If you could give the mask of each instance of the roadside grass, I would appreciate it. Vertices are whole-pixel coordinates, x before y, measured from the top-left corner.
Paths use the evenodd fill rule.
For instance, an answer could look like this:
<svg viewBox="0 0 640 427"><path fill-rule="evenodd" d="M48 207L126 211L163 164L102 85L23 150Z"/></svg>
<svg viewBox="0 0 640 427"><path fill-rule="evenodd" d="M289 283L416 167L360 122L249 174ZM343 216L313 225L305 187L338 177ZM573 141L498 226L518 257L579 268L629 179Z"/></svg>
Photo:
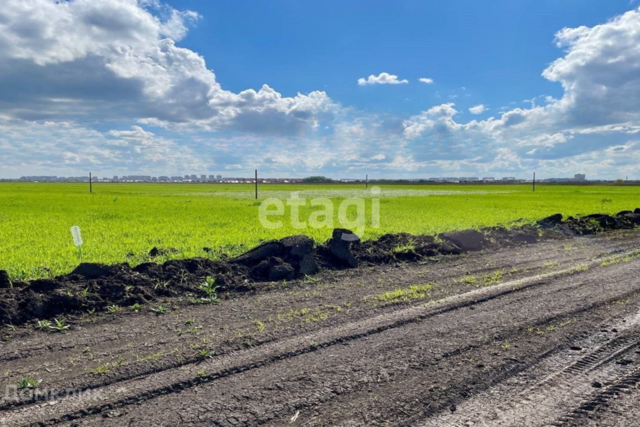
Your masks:
<svg viewBox="0 0 640 427"><path fill-rule="evenodd" d="M627 263L631 261L640 257L640 251L635 251L631 253L624 256L615 257L613 258L602 261L600 265L603 267L606 267L621 263Z"/></svg>
<svg viewBox="0 0 640 427"><path fill-rule="evenodd" d="M485 286L491 286L499 283L503 281L504 275L504 270L495 270L495 271L484 276L483 275L482 281L482 285Z"/></svg>
<svg viewBox="0 0 640 427"><path fill-rule="evenodd" d="M430 295L434 285L427 283L429 284L414 285L404 288L398 289L369 297L365 298L379 304L389 304L401 302L407 302L413 300L418 300L427 298Z"/></svg>
<svg viewBox="0 0 640 427"><path fill-rule="evenodd" d="M88 373L95 375L104 375L110 372L114 368L124 364L126 362L126 358L120 357L112 362L99 364L99 365Z"/></svg>
<svg viewBox="0 0 640 427"><path fill-rule="evenodd" d="M589 271L589 265L583 264L581 264L572 269L573 274L574 273L583 272Z"/></svg>
<svg viewBox="0 0 640 427"><path fill-rule="evenodd" d="M32 378L21 378L23 379L19 380L17 385L18 389L34 389L38 387L42 382L42 380L36 380Z"/></svg>

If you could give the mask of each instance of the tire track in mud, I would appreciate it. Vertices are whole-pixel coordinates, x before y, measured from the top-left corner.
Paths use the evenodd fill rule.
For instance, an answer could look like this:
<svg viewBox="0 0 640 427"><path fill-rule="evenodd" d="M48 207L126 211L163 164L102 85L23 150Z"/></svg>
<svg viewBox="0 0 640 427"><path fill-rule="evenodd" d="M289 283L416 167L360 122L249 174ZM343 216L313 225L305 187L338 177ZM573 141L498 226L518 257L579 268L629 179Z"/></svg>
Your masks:
<svg viewBox="0 0 640 427"><path fill-rule="evenodd" d="M27 422L45 422L51 424L69 421L121 407L139 403L153 398L202 385L276 363L352 341L359 340L408 325L415 324L417 318L423 319L473 306L525 290L548 284L547 280L552 278L559 279L573 270L563 271L536 276L518 281L506 282L490 288L482 288L465 294L452 297L440 302L437 307L414 306L341 327L337 330L321 331L292 339L284 343L280 342L258 348L244 353L207 361L185 372L165 372L135 381L127 381L102 389L107 392L106 403L87 407L85 402L71 398L59 402L55 405L45 404L22 408L10 412L0 420L15 425ZM199 376L194 370L205 368L216 371L212 374ZM317 340L320 344L309 346L311 340ZM291 348L291 351L282 351L279 347ZM245 358L247 363L237 363ZM177 380L169 375L183 378ZM607 304L609 300L597 304ZM594 307L590 306L584 309L589 310ZM331 339L331 335L338 335Z"/></svg>
<svg viewBox="0 0 640 427"><path fill-rule="evenodd" d="M426 376L427 381L416 381L412 380L395 386L392 391L386 391L386 395L397 400L392 404L387 406L385 402L380 402L380 412L387 410L395 416L388 416L377 422L364 422L360 423L353 420L342 422L327 423L325 419L320 416L318 421L305 424L322 426L327 425L404 425L408 426L419 425L419 421L429 417L436 416L442 411L450 407L455 409L461 402L504 382L537 364L556 353L566 349L566 343L560 343L551 347L540 346L538 351L543 351L537 354L522 354L516 359L509 359L485 372L479 378L472 373L461 382L459 378L447 385L446 395L450 396L439 402L430 400L422 396L418 396L428 382L430 375ZM452 352L445 355L447 361L457 356L461 360L473 361L475 350L481 350L480 346L471 346L456 352ZM428 425L438 426L495 425L492 423L478 424L475 415L460 423L443 423L440 419ZM377 410L369 404L370 396L364 393L360 405L352 403L348 405L352 410L360 406L369 410ZM494 342L510 341L518 335L518 331L514 328L511 332L494 337ZM409 401L413 403L422 402L429 402L422 408L413 408L397 409ZM582 313L591 312L596 306L564 314L564 318L571 318ZM540 321L532 326L546 325L563 319L559 317ZM572 342L581 338L583 332L567 335L566 341ZM415 390L415 394L410 393L404 400L398 395L408 389ZM604 308L617 298L602 302L598 306ZM440 366L433 374L447 370L447 366ZM627 351L637 348L637 341L627 347ZM457 369L459 364L453 363L449 369ZM506 423L510 426L528 424ZM325 413L326 408L315 412ZM268 425L281 425L276 422Z"/></svg>
<svg viewBox="0 0 640 427"><path fill-rule="evenodd" d="M615 359L636 352L640 349L640 327L638 323L639 315L634 315L629 322L623 321L618 325L623 334L594 349L587 354L551 373L532 386L526 386L523 391L507 387L503 390L492 391L493 396L479 395L477 399L468 400L458 408L457 414L446 414L434 417L421 423L420 427L460 426L472 423L481 425L502 426L530 426L563 425L572 419L585 415L586 411L597 405L603 405L607 398L620 391L618 384L628 386L631 382L640 380L640 368L624 367L628 365L615 365ZM600 385L606 381L613 382L613 386L606 388L604 392L598 392L594 384ZM566 415L567 408L578 408ZM551 358L557 352L552 352L547 357ZM564 349L565 354L573 350Z"/></svg>
<svg viewBox="0 0 640 427"><path fill-rule="evenodd" d="M640 367L633 369L633 370L613 384L605 388L602 392L598 393L590 399L582 403L579 407L575 409L569 414L563 416L551 425L559 427L582 426L585 418L591 418L598 408L607 408L612 400L616 398L623 393L628 392L637 387L640 382ZM637 400L634 409L637 410ZM599 414L600 418L604 414ZM634 422L639 422L636 418Z"/></svg>
<svg viewBox="0 0 640 427"><path fill-rule="evenodd" d="M617 382L607 387L603 391L568 414L560 418L554 425L564 427L583 427L592 425L597 426L613 426L628 427L637 424L640 417L640 409L637 404L640 399L640 367Z"/></svg>

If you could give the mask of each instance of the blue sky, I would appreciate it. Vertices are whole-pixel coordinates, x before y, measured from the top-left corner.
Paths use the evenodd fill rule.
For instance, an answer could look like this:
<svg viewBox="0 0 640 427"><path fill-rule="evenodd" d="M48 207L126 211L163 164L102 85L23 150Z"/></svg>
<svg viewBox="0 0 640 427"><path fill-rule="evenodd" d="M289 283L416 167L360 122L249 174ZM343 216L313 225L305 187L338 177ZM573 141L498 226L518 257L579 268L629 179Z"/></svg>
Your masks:
<svg viewBox="0 0 640 427"><path fill-rule="evenodd" d="M569 176L581 172L592 178L640 177L640 13L637 3L626 0L477 0L368 2L338 1L65 0L6 0L0 13L0 178L27 175L77 175L92 171L95 175L216 173L247 177L255 167L266 176L307 176L358 177L366 173L373 177L492 176Z"/></svg>
<svg viewBox="0 0 640 427"><path fill-rule="evenodd" d="M562 28L595 25L630 9L629 0L502 0L480 1L476 0L367 2L361 1L207 1L169 1L175 7L198 11L203 17L180 44L204 55L223 87L236 92L268 84L286 96L325 89L334 100L365 110L403 114L414 114L448 99L456 99L456 104L464 108L482 103L493 106L524 105L523 101L543 94L562 96L561 86L541 77L541 70L562 54L553 43L554 34ZM411 80L412 84L399 87L360 87L354 84L358 78L385 71ZM416 81L421 77L431 77L438 85L421 85Z"/></svg>

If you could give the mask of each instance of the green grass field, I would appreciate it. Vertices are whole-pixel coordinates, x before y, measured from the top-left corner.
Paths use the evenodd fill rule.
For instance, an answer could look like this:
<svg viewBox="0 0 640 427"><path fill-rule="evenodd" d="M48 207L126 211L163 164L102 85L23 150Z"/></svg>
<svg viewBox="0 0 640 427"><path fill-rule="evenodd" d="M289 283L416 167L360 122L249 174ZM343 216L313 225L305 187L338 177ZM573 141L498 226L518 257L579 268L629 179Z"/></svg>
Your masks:
<svg viewBox="0 0 640 427"><path fill-rule="evenodd" d="M505 224L518 219L534 220L559 212L569 215L603 212L611 213L640 206L640 187L610 186L539 186L534 194L526 185L485 186L441 185L382 186L380 197L380 228L371 228L372 195L360 186L344 185L261 185L260 200L254 200L252 185L182 184L96 184L91 195L86 184L0 183L0 269L7 270L14 279L25 279L68 273L79 261L78 253L72 242L70 227L76 225L81 228L84 241L83 261L107 263L128 262L134 265L148 260L148 251L154 246L179 249L174 258L204 256L219 257L221 253L235 255L262 241L294 234L306 234L322 242L331 235L331 227L294 229L289 219L290 209L286 208L282 228L274 230L264 228L259 221L258 212L261 200L268 197L287 198L292 191L299 191L301 198L326 197L335 202L336 213L339 203L349 197L365 197L366 223L365 240L385 233L404 232L419 234L432 234L449 230ZM301 222L320 208L308 204L300 209ZM203 247L214 248L210 255L202 251ZM353 220L356 213L353 206L348 213Z"/></svg>

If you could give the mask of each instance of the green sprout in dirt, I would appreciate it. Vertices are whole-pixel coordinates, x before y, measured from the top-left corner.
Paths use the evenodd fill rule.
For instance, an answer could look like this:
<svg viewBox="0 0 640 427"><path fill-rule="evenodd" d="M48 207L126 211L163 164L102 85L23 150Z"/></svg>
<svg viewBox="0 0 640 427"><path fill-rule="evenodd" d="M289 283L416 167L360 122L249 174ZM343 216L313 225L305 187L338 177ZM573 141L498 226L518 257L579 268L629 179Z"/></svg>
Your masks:
<svg viewBox="0 0 640 427"><path fill-rule="evenodd" d="M135 303L135 304L131 306L131 309L136 312L140 312L142 309L142 305L138 303Z"/></svg>
<svg viewBox="0 0 640 427"><path fill-rule="evenodd" d="M393 291L386 292L372 297L376 302L385 304L403 302L407 302L414 300L424 299L428 297L433 288L433 284L424 284L420 285L413 285L406 288L397 289Z"/></svg>
<svg viewBox="0 0 640 427"><path fill-rule="evenodd" d="M54 323L48 320L44 320L38 321L36 325L36 329L47 332L63 332L69 329L71 325L68 325L64 319L54 319Z"/></svg>
<svg viewBox="0 0 640 427"><path fill-rule="evenodd" d="M18 383L18 388L21 389L34 389L38 387L38 385L43 381L41 380L37 380L30 378L22 378Z"/></svg>
<svg viewBox="0 0 640 427"><path fill-rule="evenodd" d="M206 300L210 302L218 302L218 298L217 289L220 287L216 285L216 279L208 276L207 276L204 283L199 286L199 289L204 292L207 296Z"/></svg>
<svg viewBox="0 0 640 427"><path fill-rule="evenodd" d="M395 254L410 252L411 252L415 251L416 247L414 243L407 243L409 244L398 245L391 250Z"/></svg>
<svg viewBox="0 0 640 427"><path fill-rule="evenodd" d="M117 313L120 309L120 307L116 305L112 305L107 307L107 312L111 314Z"/></svg>
<svg viewBox="0 0 640 427"><path fill-rule="evenodd" d="M157 314L158 315L163 315L169 312L168 308L167 308L163 306L159 306L151 308L151 311Z"/></svg>
<svg viewBox="0 0 640 427"><path fill-rule="evenodd" d="M263 321L257 320L253 321L255 322L257 329L259 333L263 333L265 331L266 327Z"/></svg>
<svg viewBox="0 0 640 427"><path fill-rule="evenodd" d="M54 330L59 331L57 332L62 332L69 329L71 325L66 324L66 321L63 319L54 319L55 325L50 327Z"/></svg>
<svg viewBox="0 0 640 427"><path fill-rule="evenodd" d="M110 369L108 365L109 364L100 364L94 369L90 371L91 374L96 375L104 375L108 373L109 373Z"/></svg>
<svg viewBox="0 0 640 427"><path fill-rule="evenodd" d="M503 280L504 270L497 270L493 272L484 276L483 279L483 285L485 286L489 286L494 285L499 283Z"/></svg>
<svg viewBox="0 0 640 427"><path fill-rule="evenodd" d="M205 359L213 356L213 354L211 350L205 348L199 350L198 353L199 358Z"/></svg>
<svg viewBox="0 0 640 427"><path fill-rule="evenodd" d="M466 275L459 281L462 283L469 285L476 285L478 282L478 280L476 276L472 275Z"/></svg>
<svg viewBox="0 0 640 427"><path fill-rule="evenodd" d="M36 329L43 331L47 331L51 328L52 324L52 322L47 320L39 320L36 325Z"/></svg>

